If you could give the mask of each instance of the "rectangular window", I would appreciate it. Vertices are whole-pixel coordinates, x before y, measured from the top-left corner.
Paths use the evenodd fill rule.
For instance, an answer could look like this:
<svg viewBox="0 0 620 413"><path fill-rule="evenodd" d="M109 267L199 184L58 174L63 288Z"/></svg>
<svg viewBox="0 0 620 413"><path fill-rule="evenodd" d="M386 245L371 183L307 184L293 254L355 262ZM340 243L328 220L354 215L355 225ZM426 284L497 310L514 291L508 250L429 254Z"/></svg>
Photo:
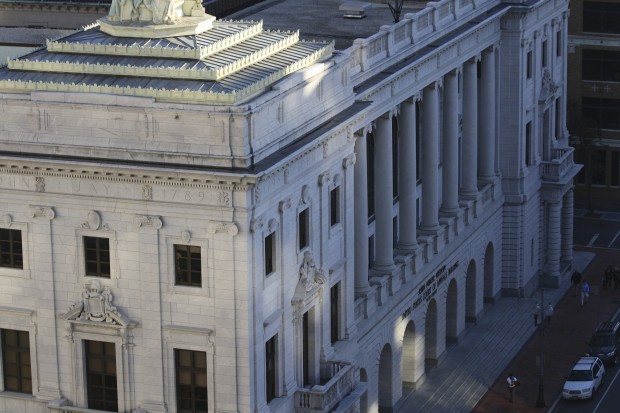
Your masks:
<svg viewBox="0 0 620 413"><path fill-rule="evenodd" d="M561 121L561 114L562 110L561 105L561 101L558 97L555 101L555 138L557 139L561 139L562 135L563 129Z"/></svg>
<svg viewBox="0 0 620 413"><path fill-rule="evenodd" d="M299 250L303 250L304 248L308 247L309 243L309 208L306 208L298 214L298 236Z"/></svg>
<svg viewBox="0 0 620 413"><path fill-rule="evenodd" d="M265 343L265 359L266 381L266 399L267 403L277 397L277 334Z"/></svg>
<svg viewBox="0 0 620 413"><path fill-rule="evenodd" d="M0 267L22 269L23 267L22 242L21 230L7 229L2 228L0 231Z"/></svg>
<svg viewBox="0 0 620 413"><path fill-rule="evenodd" d="M330 192L330 227L340 223L340 186L333 188Z"/></svg>
<svg viewBox="0 0 620 413"><path fill-rule="evenodd" d="M606 150L597 150L593 151L591 161L592 159L591 167L592 165L592 185L606 185Z"/></svg>
<svg viewBox="0 0 620 413"><path fill-rule="evenodd" d="M115 343L84 340L87 387L88 409L118 412L118 402L117 379Z"/></svg>
<svg viewBox="0 0 620 413"><path fill-rule="evenodd" d="M29 332L25 331L3 329L0 330L2 355L2 366L4 385L4 390L7 391L32 394L32 375L30 353L30 349Z"/></svg>
<svg viewBox="0 0 620 413"><path fill-rule="evenodd" d="M594 98L582 98L582 116L594 125L595 128L616 130L620 130L620 99Z"/></svg>
<svg viewBox="0 0 620 413"><path fill-rule="evenodd" d="M371 235L368 240L368 256L369 266L373 266L372 265L374 262L374 235Z"/></svg>
<svg viewBox="0 0 620 413"><path fill-rule="evenodd" d="M620 33L620 24L617 23L620 21L620 3L602 2L596 2L584 1L583 6L583 32L604 33Z"/></svg>
<svg viewBox="0 0 620 413"><path fill-rule="evenodd" d="M175 349L175 367L177 410L178 413L208 413L208 408L207 366L206 357L206 352L198 351Z"/></svg>
<svg viewBox="0 0 620 413"><path fill-rule="evenodd" d="M526 133L525 140L525 158L526 166L530 166L534 164L533 155L533 145L532 126L532 122L527 122L525 132Z"/></svg>
<svg viewBox="0 0 620 413"><path fill-rule="evenodd" d="M201 248L197 246L174 244L175 264L175 284L184 286L201 287L202 283L201 260Z"/></svg>
<svg viewBox="0 0 620 413"><path fill-rule="evenodd" d="M547 52L548 54L548 44L547 40L544 40L542 43L542 68L547 67L548 61Z"/></svg>
<svg viewBox="0 0 620 413"><path fill-rule="evenodd" d="M264 242L264 251L265 271L265 275L269 275L275 271L275 261L276 257L275 240L275 233L271 233L265 237Z"/></svg>
<svg viewBox="0 0 620 413"><path fill-rule="evenodd" d="M85 275L90 276L110 278L110 256L109 239L107 238L85 236L83 237L85 260Z"/></svg>
<svg viewBox="0 0 620 413"><path fill-rule="evenodd" d="M620 82L620 51L616 50L608 50L582 49L582 80Z"/></svg>
<svg viewBox="0 0 620 413"><path fill-rule="evenodd" d="M307 311L302 317L302 377L303 381L302 386L310 385L310 355L309 346L310 342L309 331L309 315Z"/></svg>
<svg viewBox="0 0 620 413"><path fill-rule="evenodd" d="M532 51L528 51L530 52L527 52L526 69L526 71L527 79L531 79L533 75L533 58Z"/></svg>
<svg viewBox="0 0 620 413"><path fill-rule="evenodd" d="M556 34L556 56L558 57L562 56L562 49L563 45L562 40L562 31L557 31Z"/></svg>
<svg viewBox="0 0 620 413"><path fill-rule="evenodd" d="M330 294L330 325L331 345L335 344L339 339L340 319L340 281L331 287Z"/></svg>

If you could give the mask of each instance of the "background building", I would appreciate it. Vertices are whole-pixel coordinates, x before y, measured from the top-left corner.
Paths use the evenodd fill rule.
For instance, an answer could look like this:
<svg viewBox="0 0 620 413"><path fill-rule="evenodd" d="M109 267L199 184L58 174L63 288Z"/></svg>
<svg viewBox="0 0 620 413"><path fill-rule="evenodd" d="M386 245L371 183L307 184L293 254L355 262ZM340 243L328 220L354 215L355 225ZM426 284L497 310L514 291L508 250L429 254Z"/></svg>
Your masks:
<svg viewBox="0 0 620 413"><path fill-rule="evenodd" d="M620 196L620 27L617 23L620 16L620 1L583 1L572 0L570 4L571 16L569 22L568 91L570 120L569 125L579 161L585 165L576 182L577 204L592 209L592 204L608 210L616 210Z"/></svg>
<svg viewBox="0 0 620 413"><path fill-rule="evenodd" d="M358 412L390 411L406 387L417 387L488 306L505 295L529 295L541 282L552 287L563 282L572 260L573 177L578 173L566 128L567 1L547 0L517 4L491 0L444 0L404 16L396 25L384 4L365 6L366 19L345 19L338 0L316 3L288 0L246 10L234 20L215 20L193 2L160 10L127 2L110 11L111 16L0 67L0 331L1 337L0 412L61 412ZM143 24L128 23L137 14Z"/></svg>

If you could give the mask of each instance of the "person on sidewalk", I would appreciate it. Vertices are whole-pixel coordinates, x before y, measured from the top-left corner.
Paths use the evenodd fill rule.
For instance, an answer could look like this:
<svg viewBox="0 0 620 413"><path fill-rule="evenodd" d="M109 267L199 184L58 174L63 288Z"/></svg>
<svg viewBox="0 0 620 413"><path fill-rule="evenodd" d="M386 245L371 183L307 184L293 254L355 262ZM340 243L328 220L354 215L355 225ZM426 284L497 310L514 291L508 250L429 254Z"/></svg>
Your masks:
<svg viewBox="0 0 620 413"><path fill-rule="evenodd" d="M514 403L515 388L520 384L518 380L513 374L512 372L509 372L506 381L509 392L510 403Z"/></svg>
<svg viewBox="0 0 620 413"><path fill-rule="evenodd" d="M573 297L576 297L577 291L582 278L580 273L576 270L572 273L571 277L571 281L573 288Z"/></svg>
<svg viewBox="0 0 620 413"><path fill-rule="evenodd" d="M584 280L583 279L581 286L581 307L583 307L585 303L586 305L587 303L589 298L590 288L589 284Z"/></svg>

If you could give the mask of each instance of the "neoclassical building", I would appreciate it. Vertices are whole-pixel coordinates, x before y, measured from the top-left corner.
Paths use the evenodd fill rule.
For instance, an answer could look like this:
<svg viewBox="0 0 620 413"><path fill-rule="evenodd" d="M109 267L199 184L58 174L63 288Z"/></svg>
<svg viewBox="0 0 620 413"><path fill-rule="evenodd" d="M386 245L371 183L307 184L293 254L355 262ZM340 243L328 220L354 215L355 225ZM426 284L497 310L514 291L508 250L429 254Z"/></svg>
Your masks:
<svg viewBox="0 0 620 413"><path fill-rule="evenodd" d="M309 39L297 31L271 30L260 20L216 20L194 2L172 3L118 2L105 19L65 37L48 41L46 47L9 61L0 71L0 412L221 412L388 412L402 396L402 388L420 386L428 369L440 364L448 349L501 296L531 294L540 283L557 287L572 264L573 177L578 172L565 128L567 1L441 0L393 21L384 5L368 4L366 20L344 19L335 0L329 10L308 6L317 32L337 13L337 30L375 26L372 33L347 43L342 34Z"/></svg>

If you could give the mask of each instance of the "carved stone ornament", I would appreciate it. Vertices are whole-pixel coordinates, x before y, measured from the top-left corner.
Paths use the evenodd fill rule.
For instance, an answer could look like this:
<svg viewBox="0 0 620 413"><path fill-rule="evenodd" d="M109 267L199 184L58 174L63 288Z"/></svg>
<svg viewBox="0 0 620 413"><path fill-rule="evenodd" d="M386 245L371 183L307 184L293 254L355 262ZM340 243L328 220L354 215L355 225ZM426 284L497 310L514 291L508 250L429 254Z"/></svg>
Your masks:
<svg viewBox="0 0 620 413"><path fill-rule="evenodd" d="M143 185L142 190L142 195L144 200L153 200L153 190L151 185Z"/></svg>
<svg viewBox="0 0 620 413"><path fill-rule="evenodd" d="M311 200L311 198L309 192L310 192L308 187L309 186L305 185L302 187L301 196L301 202L304 204L309 204Z"/></svg>
<svg viewBox="0 0 620 413"><path fill-rule="evenodd" d="M221 232L227 233L232 236L236 235L238 232L238 228L236 224L231 222L220 222L212 221L208 223L207 228L208 233L213 234Z"/></svg>
<svg viewBox="0 0 620 413"><path fill-rule="evenodd" d="M162 228L163 224L159 216L143 215L136 215L133 220L133 225L136 230L142 227L151 227L158 230Z"/></svg>
<svg viewBox="0 0 620 413"><path fill-rule="evenodd" d="M29 216L32 218L39 217L43 217L51 220L55 217L55 213L52 207L40 206L30 206L29 212Z"/></svg>
<svg viewBox="0 0 620 413"><path fill-rule="evenodd" d="M250 228L252 232L256 232L262 230L262 229L264 226L264 219L262 218L257 218L251 221L251 223Z"/></svg>
<svg viewBox="0 0 620 413"><path fill-rule="evenodd" d="M304 254L303 262L299 272L299 279L292 302L295 305L297 313L303 307L302 304L307 305L316 299L320 299L322 287L327 281L323 271L316 268L312 252L306 251Z"/></svg>
<svg viewBox="0 0 620 413"><path fill-rule="evenodd" d="M279 211L282 212L283 212L288 209L291 208L292 204L291 199L289 198L286 199L279 202Z"/></svg>
<svg viewBox="0 0 620 413"><path fill-rule="evenodd" d="M87 215L87 219L86 223L87 223L90 229L92 229L96 230L100 228L101 224L101 217L99 213L96 211L93 210L89 211Z"/></svg>
<svg viewBox="0 0 620 413"><path fill-rule="evenodd" d="M113 296L108 286L101 287L99 280L93 280L89 284L85 284L81 293L81 299L69 307L69 309L62 317L68 321L90 321L100 323L108 323L108 324L125 326L129 324L128 319L112 304Z"/></svg>
<svg viewBox="0 0 620 413"><path fill-rule="evenodd" d="M183 243L187 244L190 242L191 238L191 233L189 230L185 230L181 232L181 238L183 242Z"/></svg>
<svg viewBox="0 0 620 413"><path fill-rule="evenodd" d="M11 215L7 214L6 213L3 217L3 223L6 228L10 227L12 223L12 219Z"/></svg>
<svg viewBox="0 0 620 413"><path fill-rule="evenodd" d="M354 152L343 159L342 164L342 165L344 169L348 169L349 167L354 166L356 161L356 156Z"/></svg>
<svg viewBox="0 0 620 413"><path fill-rule="evenodd" d="M540 101L547 101L549 98L554 96L559 87L553 80L551 74L550 70L544 67L542 75L542 87L541 92Z"/></svg>
<svg viewBox="0 0 620 413"><path fill-rule="evenodd" d="M270 232L274 232L277 229L278 225L278 221L275 219L270 219L268 223L268 228Z"/></svg>
<svg viewBox="0 0 620 413"><path fill-rule="evenodd" d="M35 177L35 187L37 192L45 192L45 178L43 177Z"/></svg>

